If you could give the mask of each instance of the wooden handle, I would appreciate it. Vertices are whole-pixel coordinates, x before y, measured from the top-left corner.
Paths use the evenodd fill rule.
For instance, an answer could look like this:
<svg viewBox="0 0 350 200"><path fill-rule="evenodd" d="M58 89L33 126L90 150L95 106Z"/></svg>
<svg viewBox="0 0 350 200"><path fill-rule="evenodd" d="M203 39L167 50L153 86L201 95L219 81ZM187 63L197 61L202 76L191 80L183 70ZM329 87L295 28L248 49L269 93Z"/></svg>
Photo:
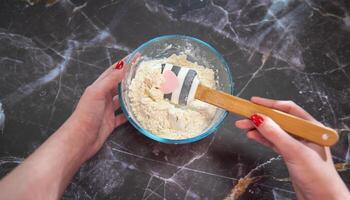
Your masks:
<svg viewBox="0 0 350 200"><path fill-rule="evenodd" d="M283 129L289 133L293 135L315 143L320 145L329 146L334 145L338 141L339 137L336 131L330 128L318 125L314 123L297 117L280 111L259 105L253 103L247 100L234 96L230 95L226 93L209 88L202 85L199 85L196 93L195 98L226 110L249 118L252 115L256 113L261 113L271 118Z"/></svg>

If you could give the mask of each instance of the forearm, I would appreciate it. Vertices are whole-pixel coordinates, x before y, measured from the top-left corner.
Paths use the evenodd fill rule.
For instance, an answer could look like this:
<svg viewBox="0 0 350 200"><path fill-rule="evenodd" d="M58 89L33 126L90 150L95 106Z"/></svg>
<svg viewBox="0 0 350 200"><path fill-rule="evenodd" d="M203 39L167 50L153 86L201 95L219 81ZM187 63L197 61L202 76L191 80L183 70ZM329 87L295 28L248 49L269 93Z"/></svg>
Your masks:
<svg viewBox="0 0 350 200"><path fill-rule="evenodd" d="M348 189L338 174L335 169L326 169L320 174L313 174L314 179L310 185L310 183L306 183L301 180L296 180L292 177L293 186L295 190L298 200L328 199L339 200L350 199L350 194Z"/></svg>
<svg viewBox="0 0 350 200"><path fill-rule="evenodd" d="M72 127L69 120L57 131L31 155L25 161L6 176L0 183L0 197L7 199L59 199L65 188L74 174L76 172L86 159L86 151L89 144L89 137L83 137L82 131L77 127Z"/></svg>
<svg viewBox="0 0 350 200"><path fill-rule="evenodd" d="M321 198L327 199L342 200L346 199L350 199L350 195L349 191L347 187L343 181L338 173L334 169L333 174L327 181L324 181L324 186L319 195L319 199L323 199Z"/></svg>

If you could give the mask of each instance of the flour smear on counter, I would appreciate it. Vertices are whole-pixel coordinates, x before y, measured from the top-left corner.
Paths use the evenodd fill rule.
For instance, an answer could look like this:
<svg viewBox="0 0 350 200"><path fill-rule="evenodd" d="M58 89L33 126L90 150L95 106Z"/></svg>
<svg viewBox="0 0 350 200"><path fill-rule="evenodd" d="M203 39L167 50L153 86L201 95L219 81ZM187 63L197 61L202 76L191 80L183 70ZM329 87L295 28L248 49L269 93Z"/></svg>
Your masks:
<svg viewBox="0 0 350 200"><path fill-rule="evenodd" d="M4 111L2 107L2 103L0 101L0 133L3 133L3 131L5 124L5 116Z"/></svg>

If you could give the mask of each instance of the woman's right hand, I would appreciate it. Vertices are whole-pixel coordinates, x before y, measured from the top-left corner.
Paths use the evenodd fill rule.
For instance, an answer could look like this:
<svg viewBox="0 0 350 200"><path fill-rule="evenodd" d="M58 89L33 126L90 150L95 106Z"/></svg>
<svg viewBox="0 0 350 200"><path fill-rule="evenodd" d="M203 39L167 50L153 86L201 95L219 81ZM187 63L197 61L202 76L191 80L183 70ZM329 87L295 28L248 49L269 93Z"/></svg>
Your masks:
<svg viewBox="0 0 350 200"><path fill-rule="evenodd" d="M275 150L277 153L281 154L284 159L288 169L292 183L298 199L306 200L321 199L350 199L350 195L349 191L337 172L334 166L329 148L305 141L298 140L288 134L277 124L270 118L264 115L257 113L249 119L237 120L236 125L238 128L247 130L247 137ZM258 104L288 113L315 123L319 123L308 113L292 101L280 101L256 97L250 98L253 103Z"/></svg>

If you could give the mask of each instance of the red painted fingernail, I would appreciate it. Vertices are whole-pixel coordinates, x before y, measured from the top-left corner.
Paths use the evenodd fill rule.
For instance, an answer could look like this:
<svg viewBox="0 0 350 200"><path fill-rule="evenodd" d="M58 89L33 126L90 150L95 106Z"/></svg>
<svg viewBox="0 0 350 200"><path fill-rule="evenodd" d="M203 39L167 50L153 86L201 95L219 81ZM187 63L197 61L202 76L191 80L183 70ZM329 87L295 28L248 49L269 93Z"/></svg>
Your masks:
<svg viewBox="0 0 350 200"><path fill-rule="evenodd" d="M124 62L125 61L121 60L117 62L115 66L115 69L119 69L123 68L124 64Z"/></svg>
<svg viewBox="0 0 350 200"><path fill-rule="evenodd" d="M256 114L255 114L251 116L250 119L255 125L256 126L258 127L259 126L263 123L264 119L260 116Z"/></svg>

